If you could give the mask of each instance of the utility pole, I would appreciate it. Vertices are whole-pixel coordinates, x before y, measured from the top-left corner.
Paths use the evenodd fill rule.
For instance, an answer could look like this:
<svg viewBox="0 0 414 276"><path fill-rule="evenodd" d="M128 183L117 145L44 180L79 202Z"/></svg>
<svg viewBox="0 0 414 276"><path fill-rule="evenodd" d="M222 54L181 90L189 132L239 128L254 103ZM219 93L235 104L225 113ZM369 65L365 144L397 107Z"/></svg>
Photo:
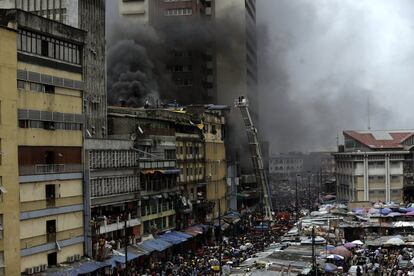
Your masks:
<svg viewBox="0 0 414 276"><path fill-rule="evenodd" d="M295 187L295 208L296 220L297 222L299 218L298 209L299 211L298 206L298 177L301 175L297 174L296 176Z"/></svg>
<svg viewBox="0 0 414 276"><path fill-rule="evenodd" d="M127 247L128 249L129 238L127 235L127 222L128 218L127 209L127 204L125 201L124 210L124 234L125 252L125 275L127 276L129 275L128 262L128 254Z"/></svg>
<svg viewBox="0 0 414 276"><path fill-rule="evenodd" d="M311 203L311 171L308 171L308 207L309 213L310 215L311 210L311 206L312 208Z"/></svg>
<svg viewBox="0 0 414 276"><path fill-rule="evenodd" d="M219 216L218 215L219 222L219 255L219 275L222 275L222 266L221 261L222 263L222 256L221 258L222 252L222 243L221 230L222 232L221 225L221 199L220 197L218 202Z"/></svg>
<svg viewBox="0 0 414 276"><path fill-rule="evenodd" d="M312 275L317 275L316 266L315 249L315 226L312 226Z"/></svg>

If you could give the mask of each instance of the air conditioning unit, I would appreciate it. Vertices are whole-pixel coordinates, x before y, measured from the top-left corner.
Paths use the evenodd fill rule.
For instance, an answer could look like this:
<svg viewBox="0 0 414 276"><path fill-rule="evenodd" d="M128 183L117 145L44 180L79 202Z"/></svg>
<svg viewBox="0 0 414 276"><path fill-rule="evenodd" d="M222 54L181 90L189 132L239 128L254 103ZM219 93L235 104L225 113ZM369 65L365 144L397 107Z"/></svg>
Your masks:
<svg viewBox="0 0 414 276"><path fill-rule="evenodd" d="M41 270L42 272L47 270L47 266L48 268L47 264L44 264L40 266L41 268Z"/></svg>
<svg viewBox="0 0 414 276"><path fill-rule="evenodd" d="M67 262L69 263L73 263L75 259L74 256L70 256L68 257L67 258Z"/></svg>
<svg viewBox="0 0 414 276"><path fill-rule="evenodd" d="M34 268L32 267L30 268L26 268L25 273L29 275L33 275L34 273Z"/></svg>
<svg viewBox="0 0 414 276"><path fill-rule="evenodd" d="M41 266L36 266L38 267L34 267L34 272L36 273L40 273L41 271Z"/></svg>
<svg viewBox="0 0 414 276"><path fill-rule="evenodd" d="M81 255L79 254L78 254L74 255L75 262L76 261L80 261L81 259Z"/></svg>

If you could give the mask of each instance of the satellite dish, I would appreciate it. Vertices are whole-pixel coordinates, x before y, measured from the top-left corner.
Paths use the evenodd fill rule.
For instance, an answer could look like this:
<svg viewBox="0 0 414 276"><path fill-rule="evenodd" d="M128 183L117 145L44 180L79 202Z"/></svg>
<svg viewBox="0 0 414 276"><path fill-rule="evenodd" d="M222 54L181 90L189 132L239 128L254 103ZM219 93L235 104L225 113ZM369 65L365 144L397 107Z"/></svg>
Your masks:
<svg viewBox="0 0 414 276"><path fill-rule="evenodd" d="M135 141L137 138L135 133L133 133L130 135L130 139L133 141Z"/></svg>

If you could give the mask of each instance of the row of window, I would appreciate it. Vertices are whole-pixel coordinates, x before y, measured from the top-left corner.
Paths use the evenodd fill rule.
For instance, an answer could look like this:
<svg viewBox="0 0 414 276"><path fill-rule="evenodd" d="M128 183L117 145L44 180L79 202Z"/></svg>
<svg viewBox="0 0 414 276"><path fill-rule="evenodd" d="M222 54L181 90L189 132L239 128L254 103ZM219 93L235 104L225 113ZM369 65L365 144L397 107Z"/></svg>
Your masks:
<svg viewBox="0 0 414 276"><path fill-rule="evenodd" d="M179 78L174 80L175 85L179 87L192 87L193 85L193 81L189 79L181 79Z"/></svg>
<svg viewBox="0 0 414 276"><path fill-rule="evenodd" d="M174 209L174 204L172 200L168 199L150 199L148 200L142 200L141 203L141 216L145 216L158 213L163 212Z"/></svg>
<svg viewBox="0 0 414 276"><path fill-rule="evenodd" d="M193 70L193 69L192 65L175 65L171 67L171 71L174 72L192 72Z"/></svg>
<svg viewBox="0 0 414 276"><path fill-rule="evenodd" d="M376 195L380 195L381 196L385 195L385 190L370 190L369 193L370 196ZM400 195L401 195L402 191L399 189L394 189L390 190L391 195L395 196Z"/></svg>
<svg viewBox="0 0 414 276"><path fill-rule="evenodd" d="M139 153L135 151L129 150L103 150L99 151L93 151L89 152L89 163L91 168L99 169L104 168L116 168L133 167L137 167L139 164Z"/></svg>
<svg viewBox="0 0 414 276"><path fill-rule="evenodd" d="M277 167L271 167L271 170L294 170L296 171L301 170L304 168L301 166L296 167L292 166L288 166L286 167L280 166L280 167L276 166Z"/></svg>
<svg viewBox="0 0 414 276"><path fill-rule="evenodd" d="M55 92L55 86L44 84L35 83L18 80L17 83L17 88L20 89L25 90L29 90L35 92L47 93L54 94Z"/></svg>
<svg viewBox="0 0 414 276"><path fill-rule="evenodd" d="M49 121L26 120L19 120L19 128L36 128L48 130L67 130L78 131L82 130L82 124L74 123L57 122Z"/></svg>
<svg viewBox="0 0 414 276"><path fill-rule="evenodd" d="M178 16L187 15L191 15L193 14L193 10L190 8L179 8L177 9L168 9L164 11L164 15L167 16Z"/></svg>
<svg viewBox="0 0 414 276"><path fill-rule="evenodd" d="M116 194L121 194L139 191L139 183L140 181L139 176L124 176L120 177L100 178L91 180L91 196L96 197L109 195Z"/></svg>
<svg viewBox="0 0 414 276"><path fill-rule="evenodd" d="M177 185L177 176L175 175L152 175L148 174L146 175L142 175L140 180L141 182L141 186L142 190L147 191L162 191L166 189L171 189L176 187Z"/></svg>
<svg viewBox="0 0 414 276"><path fill-rule="evenodd" d="M184 171L186 176L199 175L203 174L204 169L203 168L202 166L198 167L187 166L186 168L182 167L180 167L181 176L184 176Z"/></svg>
<svg viewBox="0 0 414 276"><path fill-rule="evenodd" d="M157 233L155 232L161 231L167 228L174 228L175 226L175 215L171 215L171 216L159 218L153 220L147 221L144 222L144 234Z"/></svg>
<svg viewBox="0 0 414 276"><path fill-rule="evenodd" d="M186 146L180 145L178 148L178 154L181 155L185 154L190 155L191 155L194 157L198 157L198 155L203 153L202 146L201 142L196 144L191 146Z"/></svg>
<svg viewBox="0 0 414 276"><path fill-rule="evenodd" d="M385 167L385 162L383 161L370 161L368 164L369 168L373 168L384 169ZM337 165L338 168L356 168L356 166L357 164L353 162L338 162ZM400 166L401 162L399 161L390 161L390 166L395 168ZM362 162L361 163L362 165Z"/></svg>
<svg viewBox="0 0 414 276"><path fill-rule="evenodd" d="M23 30L20 30L17 37L17 50L33 54L50 58L63 61L74 64L81 65L81 57L80 46L69 42L67 42L31 32Z"/></svg>
<svg viewBox="0 0 414 276"><path fill-rule="evenodd" d="M282 159L273 159L275 160L271 160L270 162L276 164L288 164L303 163L303 160L299 159L286 159L288 160Z"/></svg>

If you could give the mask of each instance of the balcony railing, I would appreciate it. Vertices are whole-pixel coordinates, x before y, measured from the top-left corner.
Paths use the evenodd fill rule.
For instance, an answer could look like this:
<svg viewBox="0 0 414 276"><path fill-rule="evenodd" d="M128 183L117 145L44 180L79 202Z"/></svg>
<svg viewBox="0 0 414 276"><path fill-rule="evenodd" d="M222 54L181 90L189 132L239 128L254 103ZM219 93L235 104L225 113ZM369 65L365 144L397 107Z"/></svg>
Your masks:
<svg viewBox="0 0 414 276"><path fill-rule="evenodd" d="M99 234L103 234L116 231L121 230L125 228L125 223L124 218L117 216L119 217L110 218L106 218L102 221L98 225L97 229ZM127 228L137 226L141 224L141 221L137 214L128 214L127 223Z"/></svg>
<svg viewBox="0 0 414 276"><path fill-rule="evenodd" d="M82 164L36 164L34 165L25 165L19 166L19 175L33 175L52 174L67 173L82 172Z"/></svg>

